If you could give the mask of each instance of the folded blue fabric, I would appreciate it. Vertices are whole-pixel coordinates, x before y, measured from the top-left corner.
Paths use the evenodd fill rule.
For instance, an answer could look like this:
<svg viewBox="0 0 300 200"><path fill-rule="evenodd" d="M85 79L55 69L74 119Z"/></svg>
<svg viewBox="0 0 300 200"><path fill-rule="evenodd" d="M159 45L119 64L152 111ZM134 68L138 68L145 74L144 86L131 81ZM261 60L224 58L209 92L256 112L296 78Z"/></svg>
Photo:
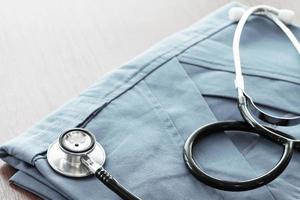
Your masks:
<svg viewBox="0 0 300 200"><path fill-rule="evenodd" d="M96 138L103 146L107 154L105 168L127 188L142 199L161 199L168 200L201 199L205 200L226 199L300 199L300 173L300 154L296 152L290 164L283 174L269 184L251 191L241 192L227 192L212 188L196 180L186 168L183 158L183 146L186 138L198 127L217 120L242 119L236 105L236 91L234 87L234 69L232 57L232 40L236 25L228 19L228 9L239 4L231 3L187 29L169 37L142 55L126 64L114 72L108 75L50 115L20 136L0 146L0 157L19 171L10 179L15 184L28 190L45 199L56 199L60 200L73 199L85 200L112 199L120 198L93 177L78 179L64 177L54 172L47 163L46 154L47 148L63 131L76 126L87 118L92 117L86 128L95 134ZM300 74L300 61L297 53L283 33L270 21L262 17L252 17L247 24L241 40L241 51L243 71L246 76L247 91L262 108L272 112L300 114L299 100L300 96ZM282 151L281 147L271 143L260 137L250 134L223 133L209 137L196 147L196 159L207 172L222 178L241 180L258 176L272 167L278 160ZM283 130L299 138L298 126ZM291 25L291 30L300 38L300 29Z"/></svg>

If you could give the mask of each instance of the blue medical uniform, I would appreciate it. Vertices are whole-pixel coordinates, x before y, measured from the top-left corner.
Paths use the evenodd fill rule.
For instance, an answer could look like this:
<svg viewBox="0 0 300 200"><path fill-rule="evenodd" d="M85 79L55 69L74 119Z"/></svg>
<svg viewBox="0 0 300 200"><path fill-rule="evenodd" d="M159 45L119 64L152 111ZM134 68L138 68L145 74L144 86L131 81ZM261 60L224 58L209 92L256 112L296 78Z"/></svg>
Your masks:
<svg viewBox="0 0 300 200"><path fill-rule="evenodd" d="M143 54L105 77L38 123L20 136L0 146L0 157L19 171L10 179L13 183L30 191L45 199L65 200L69 199L80 200L119 199L119 197L93 177L78 179L64 177L54 172L47 163L46 154L48 147L63 131L76 126L89 117L90 120L86 128L95 134L96 138L103 146L107 154L105 168L127 188L144 200L177 200L262 199L266 200L283 199L300 199L300 154L296 151L289 166L279 177L269 184L254 190L242 192L230 192L217 190L198 181L186 168L183 158L183 146L186 139L194 130L203 125L219 120L242 120L236 105L236 90L234 86L234 71L232 49L232 41L236 24L228 19L228 9L239 4L231 3L213 13L199 22L188 28L167 38ZM268 111L279 114L287 113L300 114L300 57L281 30L270 21L262 17L251 17L244 30L241 42L242 69L245 76L246 89L260 107ZM228 133L213 134L196 146L196 160L209 173L221 178L240 180L256 177L274 166L281 155L282 147L254 134ZM300 138L299 125L281 130ZM300 39L300 29L291 25L292 32Z"/></svg>

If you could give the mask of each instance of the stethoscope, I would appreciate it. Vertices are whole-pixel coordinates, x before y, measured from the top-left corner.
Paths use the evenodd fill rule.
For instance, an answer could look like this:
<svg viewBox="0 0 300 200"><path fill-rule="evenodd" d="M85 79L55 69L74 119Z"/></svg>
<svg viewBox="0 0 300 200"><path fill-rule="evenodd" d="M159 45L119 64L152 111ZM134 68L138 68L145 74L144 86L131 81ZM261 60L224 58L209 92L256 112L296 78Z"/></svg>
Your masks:
<svg viewBox="0 0 300 200"><path fill-rule="evenodd" d="M241 8L231 8L229 15L232 20L239 21L234 35L233 48L236 76L235 83L238 93L238 106L241 114L246 122L232 121L215 122L201 127L192 133L188 138L184 146L184 159L187 166L194 176L208 185L222 190L239 191L253 189L266 184L273 180L282 173L288 164L292 156L293 148L300 148L300 141L287 134L281 132L271 127L260 124L256 118L273 125L288 126L296 125L300 123L300 117L285 118L271 115L261 110L255 105L250 96L246 94L244 87L244 82L240 63L239 46L242 30L249 16L253 14L262 15L270 19L281 28L291 41L300 54L300 47L298 41L284 23L289 24L293 15L292 11L286 10L281 10L268 6L263 5L249 8L246 12ZM230 130L253 132L284 146L284 150L280 160L269 172L257 178L244 181L233 181L221 180L211 176L203 171L203 170L193 158L193 150L194 144L202 139L209 134ZM105 162L106 156L104 149L96 140L94 135L82 126L64 131L56 141L49 146L47 153L47 160L52 169L63 176L80 178L93 175L124 200L139 200L140 198L131 193L106 171L103 166Z"/></svg>
<svg viewBox="0 0 300 200"><path fill-rule="evenodd" d="M241 191L253 189L264 185L272 181L282 173L291 159L293 152L293 148L300 148L300 140L295 139L290 135L281 132L269 126L262 125L258 120L265 122L273 126L289 126L298 125L300 122L300 116L294 117L280 117L269 114L259 109L255 104L250 96L245 91L243 75L242 74L240 58L239 47L241 35L243 28L248 18L253 14L265 16L274 22L287 36L300 55L300 44L294 35L285 24L290 24L294 14L289 10L279 10L269 6L262 5L250 8L245 11L241 8L231 8L229 15L233 20L239 21L235 31L233 42L233 52L236 76L235 83L238 95L238 108L245 122L231 121L215 122L201 127L192 133L186 141L184 148L184 158L189 169L195 177L208 185L222 190L235 191ZM221 180L206 173L204 171L196 162L193 157L193 149L195 141L199 142L204 137L209 134L210 134L222 131L243 131L252 132L262 136L278 144L283 145L284 149L280 159L274 167L268 172L263 175L253 179L242 181L235 181Z"/></svg>

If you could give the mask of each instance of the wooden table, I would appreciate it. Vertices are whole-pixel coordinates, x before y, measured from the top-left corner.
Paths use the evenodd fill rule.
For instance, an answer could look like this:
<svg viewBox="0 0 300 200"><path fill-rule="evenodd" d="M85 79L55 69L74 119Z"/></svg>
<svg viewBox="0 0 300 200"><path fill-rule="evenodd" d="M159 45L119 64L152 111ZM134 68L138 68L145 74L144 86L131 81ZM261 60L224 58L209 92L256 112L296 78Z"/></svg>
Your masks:
<svg viewBox="0 0 300 200"><path fill-rule="evenodd" d="M229 2L229 0L163 0L78 0L12 0L8 1L0 0L0 92L1 96L0 113L0 143L3 143L21 133L36 122L90 85L105 73L114 69L145 50L163 38L192 24L213 10ZM35 200L39 198L8 183L8 179L14 174L15 170L2 162L0 162L0 200ZM283 3L300 14L300 7L297 1L288 0L280 4L280 0L251 1L251 4L263 3L281 7Z"/></svg>

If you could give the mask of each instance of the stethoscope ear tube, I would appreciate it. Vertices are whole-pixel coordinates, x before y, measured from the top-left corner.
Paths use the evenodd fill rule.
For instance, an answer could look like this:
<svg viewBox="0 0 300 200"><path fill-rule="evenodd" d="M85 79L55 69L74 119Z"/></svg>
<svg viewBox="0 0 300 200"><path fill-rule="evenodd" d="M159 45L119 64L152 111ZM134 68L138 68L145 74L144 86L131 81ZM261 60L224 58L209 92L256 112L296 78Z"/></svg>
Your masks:
<svg viewBox="0 0 300 200"><path fill-rule="evenodd" d="M216 133L216 132L232 130L237 131L246 131L255 133L260 134L264 132L264 130L254 129L249 125L244 122L232 121L226 121L222 122L217 122L206 125L198 129L190 135L186 142L184 146L184 159L187 166L191 173L198 179L206 184L210 186L221 190L232 191L244 191L254 189L264 185L270 182L279 176L284 170L287 166L292 157L293 151L293 140L288 139L283 142L278 142L284 146L284 150L280 159L274 167L269 171L263 175L256 178L251 179L243 181L234 181L222 180L214 177L208 174L200 167L198 165L194 159L193 154L193 148L196 141L198 141L210 133Z"/></svg>

